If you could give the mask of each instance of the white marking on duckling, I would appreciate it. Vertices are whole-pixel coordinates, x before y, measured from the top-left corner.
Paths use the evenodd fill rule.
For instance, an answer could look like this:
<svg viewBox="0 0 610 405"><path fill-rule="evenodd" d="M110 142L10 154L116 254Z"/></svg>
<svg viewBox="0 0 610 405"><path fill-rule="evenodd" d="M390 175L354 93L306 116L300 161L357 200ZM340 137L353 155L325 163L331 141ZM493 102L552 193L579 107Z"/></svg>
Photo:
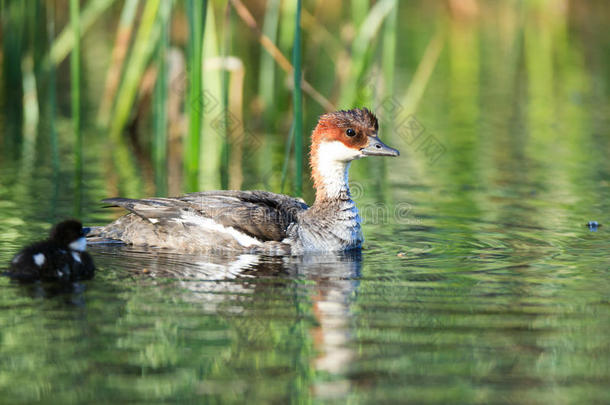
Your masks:
<svg viewBox="0 0 610 405"><path fill-rule="evenodd" d="M81 257L79 253L75 251L72 251L71 253L73 258L75 258L73 259L79 263L81 263Z"/></svg>
<svg viewBox="0 0 610 405"><path fill-rule="evenodd" d="M21 258L21 256L23 255L19 254L17 255L12 259L11 263L14 264L18 263Z"/></svg>
<svg viewBox="0 0 610 405"><path fill-rule="evenodd" d="M35 263L38 267L40 267L45 263L46 259L45 255L43 253L39 253L32 256Z"/></svg>
<svg viewBox="0 0 610 405"><path fill-rule="evenodd" d="M82 252L86 250L86 248L87 242L85 237L80 237L80 238L76 240L69 244L69 248L74 251Z"/></svg>

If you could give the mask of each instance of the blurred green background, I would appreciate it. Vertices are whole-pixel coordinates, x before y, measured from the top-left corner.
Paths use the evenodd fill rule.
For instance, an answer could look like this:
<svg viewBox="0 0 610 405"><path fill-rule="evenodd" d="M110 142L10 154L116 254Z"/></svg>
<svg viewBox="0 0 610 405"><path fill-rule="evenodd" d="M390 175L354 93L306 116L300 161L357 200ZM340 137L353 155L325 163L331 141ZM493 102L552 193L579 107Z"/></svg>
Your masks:
<svg viewBox="0 0 610 405"><path fill-rule="evenodd" d="M556 167L550 167L547 181L579 183L561 157L565 152L582 157L607 150L607 138L599 121L608 110L586 106L603 104L608 91L608 35L602 19L609 11L604 1L367 1L305 1L301 9L302 31L295 41L296 1L113 1L6 1L2 2L2 74L0 130L3 166L23 165L23 180L31 179L40 163L51 169L62 193L74 193L76 200L87 199L82 190L92 181L101 180L107 196L173 195L186 191L220 188L262 188L312 196L305 157L294 152L295 144L307 147L308 135L320 114L333 109L369 106L382 118L381 137L403 150L414 169L427 172L438 160L453 161L449 174L457 179L479 169L489 174L497 163L518 164L511 154L522 153L537 161L539 154L557 153ZM301 55L298 66L303 78L303 104L294 109L292 62L295 54ZM435 147L426 149L403 124L414 120L431 134ZM355 166L355 179L373 171L382 177L384 162L374 161ZM452 123L474 124L477 130L458 133L446 128ZM478 159L481 148L494 159ZM486 124L502 121L501 131ZM293 125L298 115L304 114L303 124ZM88 174L91 169L103 175L103 180ZM75 201L76 214L80 213L81 201ZM482 91L494 87L494 95Z"/></svg>
<svg viewBox="0 0 610 405"><path fill-rule="evenodd" d="M603 0L439 0L433 1L349 0L265 1L123 0L1 0L0 169L0 262L6 264L23 243L40 238L54 221L74 215L93 225L105 223L121 213L103 209L98 200L113 196L140 197L221 188L263 189L313 198L306 154L309 135L321 113L337 108L370 107L380 116L380 138L402 152L397 159L363 159L351 165L351 190L363 218L366 243L361 257L308 257L276 261L253 257L228 258L163 254L124 247L91 249L99 271L84 290L57 295L40 287L22 288L0 278L0 392L7 402L34 402L198 401L277 403L610 403L608 235L610 204L610 3ZM293 91L295 72L302 80L302 96ZM604 224L593 233L584 224L591 219Z"/></svg>

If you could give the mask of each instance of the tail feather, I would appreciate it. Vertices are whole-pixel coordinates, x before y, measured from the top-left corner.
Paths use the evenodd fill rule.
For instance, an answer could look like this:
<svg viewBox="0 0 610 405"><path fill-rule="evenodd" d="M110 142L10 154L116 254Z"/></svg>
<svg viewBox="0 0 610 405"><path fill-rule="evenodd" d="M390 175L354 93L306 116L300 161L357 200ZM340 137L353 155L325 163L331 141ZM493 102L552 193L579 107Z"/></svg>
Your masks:
<svg viewBox="0 0 610 405"><path fill-rule="evenodd" d="M111 238L106 235L104 231L104 226L98 226L94 227L90 227L90 231L86 236L88 244L124 244L124 242L120 240Z"/></svg>

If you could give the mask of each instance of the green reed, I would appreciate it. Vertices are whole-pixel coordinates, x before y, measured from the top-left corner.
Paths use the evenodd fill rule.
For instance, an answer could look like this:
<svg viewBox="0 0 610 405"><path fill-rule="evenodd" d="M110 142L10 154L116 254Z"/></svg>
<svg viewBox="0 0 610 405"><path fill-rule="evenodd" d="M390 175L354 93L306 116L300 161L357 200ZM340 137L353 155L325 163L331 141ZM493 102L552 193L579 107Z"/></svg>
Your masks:
<svg viewBox="0 0 610 405"><path fill-rule="evenodd" d="M397 7L397 0L380 0L372 6L369 12L358 28L357 34L352 43L352 49L351 62L348 76L344 81L344 85L340 97L339 106L342 108L349 108L354 107L358 97L358 86L354 84L359 83L365 73L371 59L371 50L373 42L377 39L377 34L383 23L385 18Z"/></svg>
<svg viewBox="0 0 610 405"><path fill-rule="evenodd" d="M167 194L167 153L168 139L167 82L168 71L166 58L169 45L169 29L172 5L173 1L167 0L160 5L159 16L159 22L161 30L156 57L157 73L157 79L155 85L153 99L153 130L152 157L154 169L154 178L156 194L164 196Z"/></svg>
<svg viewBox="0 0 610 405"><path fill-rule="evenodd" d="M348 43L337 34L341 30L324 19L323 11L314 8L309 15L300 2L268 0L262 9L250 3L257 21L250 23L241 16L238 8L231 2L240 17L215 25L213 11L227 6L226 0L211 1L185 0L186 14L171 13L174 3L163 0L126 0L119 5L113 0L81 0L82 8L76 16L79 25L66 26L52 42L44 61L55 67L72 51L72 58L82 59L79 38L96 30L96 20L120 16L103 94L98 105L98 123L107 127L112 146L108 151L115 164L120 192L131 194L142 193L142 172L149 177L146 185L155 187L158 194L167 194L170 171L175 184L179 184L180 171L184 173L182 190L193 191L203 188L232 187L241 167L227 123L236 105L254 105L250 92L257 92L264 133L281 133L290 153L285 153L281 185L288 182L298 196L302 194L305 167L303 122L305 113L303 92L318 103L312 114L334 109L333 103L339 100L341 107L351 107L360 102L357 84L374 63L380 64L374 57L382 53L383 93L392 91L397 41L398 0L351 0L351 11L336 23L354 25L356 34ZM166 59L171 40L170 21L184 18L188 28L184 110L168 117L169 82ZM39 82L36 56L33 70L29 68L27 45L23 34L11 44L10 19L6 20L6 11L24 14L27 10L20 2L3 2L3 66L4 82L12 81L11 77L20 77L15 83L24 83L24 76L28 71L36 73L36 86L47 89ZM408 106L416 106L438 56L439 42L434 40L414 83L405 99ZM261 52L244 53L241 39L231 46L231 38L249 27L255 31L263 20L262 31L268 42L261 41ZM233 81L227 63L232 55L244 62L246 77L251 84L257 76L258 83L231 91ZM268 135L253 161L262 172L269 173L277 162L265 157L273 152L274 139ZM74 160L79 172L83 164L81 126L82 114L73 102L75 143ZM182 141L183 153L174 153L169 140L169 128L175 128L182 112L187 123ZM330 62L322 69L311 68L308 60L321 53L342 54L346 70ZM152 95L152 114L136 105L151 100L145 74L157 71L157 78ZM74 98L81 104L80 76L83 72L77 63L72 69ZM204 90L218 102L212 112L203 111ZM13 85L13 91L23 103L18 103L22 112L26 106L22 86ZM290 133L285 128L291 124L280 118L290 110L290 96L292 100L293 116ZM129 139L124 130L132 121L138 129ZM303 54L303 40L312 41L316 44L308 48L309 54ZM283 72L288 72L294 87L287 86ZM24 131L20 126L17 142L24 143ZM381 53L373 52L378 40L383 46ZM316 94L328 96L332 101L321 102ZM224 129L217 126L219 117L225 121ZM256 114L244 119L256 124ZM277 47L275 52L269 50L269 42ZM348 72L344 74L325 73L341 70ZM286 57L292 53L292 67ZM82 180L77 172L77 187ZM24 125L26 119L14 120Z"/></svg>
<svg viewBox="0 0 610 405"><path fill-rule="evenodd" d="M90 0L79 15L79 37L90 29L92 26L112 4L116 0ZM65 59L77 41L74 37L70 27L66 27L52 44L49 54L49 58L47 62L53 63L57 65Z"/></svg>
<svg viewBox="0 0 610 405"><path fill-rule="evenodd" d="M370 0L351 0L350 4L351 18L351 22L358 28L364 21L369 11L370 5Z"/></svg>
<svg viewBox="0 0 610 405"><path fill-rule="evenodd" d="M417 108L436 66L444 44L445 38L445 32L440 28L431 40L430 40L407 89L403 98L403 107L405 114L411 114L415 112Z"/></svg>
<svg viewBox="0 0 610 405"><path fill-rule="evenodd" d="M80 89L80 58L81 54L80 47L80 39L79 0L70 0L70 24L73 36L73 42L72 51L70 56L71 90L71 107L73 127L75 142L74 146L75 166L75 191L74 195L75 199L75 215L80 217L81 209L82 177L82 141L83 143L81 128Z"/></svg>
<svg viewBox="0 0 610 405"><path fill-rule="evenodd" d="M386 18L383 29L382 36L382 73L384 82L384 86L383 90L384 96L391 96L394 92L394 81L396 56L397 34L398 1Z"/></svg>
<svg viewBox="0 0 610 405"><path fill-rule="evenodd" d="M271 55L261 48L259 79L258 90L261 96L263 112L263 116L265 124L268 128L272 123L274 114L275 94L275 63ZM271 42L276 43L279 22L280 0L268 0L264 19L263 30L263 34L269 38Z"/></svg>
<svg viewBox="0 0 610 405"><path fill-rule="evenodd" d="M295 148L295 162L294 183L295 195L300 196L302 192L303 147L303 114L302 97L301 80L302 70L301 65L302 61L301 36L301 0L297 0L297 5L295 19L295 30L292 61L294 72L294 78L293 103L294 113L293 124Z"/></svg>
<svg viewBox="0 0 610 405"><path fill-rule="evenodd" d="M115 96L119 86L122 72L133 33L139 0L126 0L121 11L113 48L110 59L110 64L106 73L104 92L99 106L97 120L100 125L106 126L109 120Z"/></svg>
<svg viewBox="0 0 610 405"><path fill-rule="evenodd" d="M109 136L113 145L112 158L115 163L115 167L120 179L120 184L125 188L124 192L128 194L135 194L140 188L139 184L141 178L138 174L134 153L129 149L127 141L123 134L123 130L127 124L134 105L142 78L150 60L156 48L161 31L160 25L157 18L160 0L149 0L145 4L135 38L130 50L129 58L125 63L120 85L115 97L114 107L109 126Z"/></svg>
<svg viewBox="0 0 610 405"><path fill-rule="evenodd" d="M207 0L199 1L187 0L187 14L189 29L189 37L187 51L187 62L188 80L187 99L188 130L186 137L184 155L185 175L186 179L185 184L187 191L196 191L198 187L198 177L200 164L201 134L201 125L203 112L202 75L202 53L203 37L207 8Z"/></svg>
<svg viewBox="0 0 610 405"><path fill-rule="evenodd" d="M53 174L52 176L53 182L53 192L50 199L51 207L49 222L55 222L56 209L59 196L59 188L61 179L60 174L60 159L58 134L56 126L57 114L57 85L55 64L49 64L47 74L48 80L47 103L49 110L49 128L51 152L51 162ZM47 11L48 16L47 27L48 48L51 49L55 32L55 6L51 3Z"/></svg>
<svg viewBox="0 0 610 405"><path fill-rule="evenodd" d="M4 126L3 141L3 151L15 151L22 142L21 128L23 119L23 90L22 83L23 77L21 61L25 45L23 40L25 4L20 2L7 2L3 0L1 4L1 11L0 16L2 20L0 27L2 31L2 73L1 77L3 86L4 106L7 117L11 117Z"/></svg>
<svg viewBox="0 0 610 405"><path fill-rule="evenodd" d="M276 119L279 115L278 91L276 85L276 66L273 58L261 45L261 53L259 65L259 77L258 90L262 104L262 114L265 140L258 161L258 166L266 173L272 172L273 166L272 160L262 157L271 155L272 151L269 133L277 133L278 129L278 124ZM280 0L268 0L265 12L263 27L263 34L268 37L273 44L277 45L281 3Z"/></svg>
<svg viewBox="0 0 610 405"><path fill-rule="evenodd" d="M222 116L221 118L223 122L222 127L224 129L221 153L220 168L220 176L221 188L225 189L229 187L229 170L231 150L231 144L230 140L231 136L229 125L229 90L230 72L227 66L221 67L221 94ZM222 65L227 64L227 58L231 51L231 8L228 2L225 11L225 16L223 26L223 42L221 46L221 53Z"/></svg>
<svg viewBox="0 0 610 405"><path fill-rule="evenodd" d="M199 174L198 189L215 189L220 187L220 171L223 145L224 141L223 132L217 127L220 110L218 106L213 104L206 109L206 113L202 115L202 122L201 143L206 146L200 150L199 159ZM221 59L221 33L218 32L222 26L222 20L216 23L214 2L210 1L207 6L206 19L203 34L203 60L210 61ZM222 100L222 78L223 74L221 66L209 66L205 71L205 81L201 84L205 95L214 100Z"/></svg>
<svg viewBox="0 0 610 405"><path fill-rule="evenodd" d="M110 137L115 140L121 137L121 134L127 122L133 106L141 79L147 66L149 60L156 46L161 30L159 24L156 24L156 18L161 0L151 0L146 2L136 36L135 40L131 48L131 54L123 74L121 85L116 96L116 102L110 125Z"/></svg>

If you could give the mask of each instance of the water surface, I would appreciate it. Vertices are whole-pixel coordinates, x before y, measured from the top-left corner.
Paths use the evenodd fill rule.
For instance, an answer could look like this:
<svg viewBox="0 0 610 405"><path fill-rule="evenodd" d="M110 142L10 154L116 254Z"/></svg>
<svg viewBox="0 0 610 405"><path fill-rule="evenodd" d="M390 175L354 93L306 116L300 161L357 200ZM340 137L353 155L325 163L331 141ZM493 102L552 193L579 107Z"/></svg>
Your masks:
<svg viewBox="0 0 610 405"><path fill-rule="evenodd" d="M230 403L482 403L560 404L610 403L610 275L609 242L610 220L609 46L606 24L577 16L539 18L536 9L506 15L510 7L489 8L487 18L475 23L445 20L446 42L415 118L445 151L432 156L400 128L401 113L375 108L383 118L381 138L401 150L401 158L358 161L352 165L352 190L364 220L365 246L361 253L280 258L251 255L189 255L123 246L91 246L98 270L95 279L65 288L43 285L22 286L0 277L0 398L7 403L215 402ZM106 134L85 119L85 167L80 190L74 184L70 121L42 114L35 145L14 141L12 131L22 131L9 111L10 99L5 94L1 120L3 148L0 157L0 268L24 244L42 237L55 220L79 214L88 225L104 224L121 214L102 207L98 200L119 194L136 198L150 193L144 173L134 187L114 172ZM398 53L397 87L406 88L434 28L414 10L406 8L401 33L410 40L408 50ZM279 189L265 177L270 162L276 179L281 171L283 143L282 137L271 146L275 154L245 166L243 188ZM47 134L51 123L58 128L60 150L55 160ZM97 83L91 78L85 102L95 104ZM592 219L603 224L594 233L584 225ZM310 130L317 112L312 106L306 121ZM314 85L324 88L324 81L308 71ZM83 76L92 78L95 67L91 62ZM59 96L70 94L60 83ZM311 203L311 189L304 197Z"/></svg>

